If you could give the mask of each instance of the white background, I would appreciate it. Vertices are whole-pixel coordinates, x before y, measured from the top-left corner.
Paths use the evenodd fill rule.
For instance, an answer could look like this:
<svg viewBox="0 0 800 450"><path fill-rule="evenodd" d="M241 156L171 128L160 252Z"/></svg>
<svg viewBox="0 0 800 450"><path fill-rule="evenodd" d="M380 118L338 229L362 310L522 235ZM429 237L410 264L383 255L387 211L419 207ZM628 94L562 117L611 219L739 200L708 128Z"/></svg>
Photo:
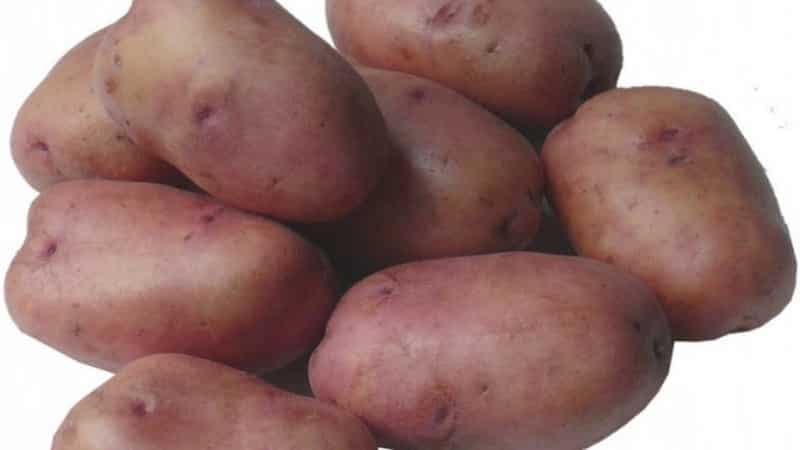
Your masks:
<svg viewBox="0 0 800 450"><path fill-rule="evenodd" d="M800 235L800 203L793 198L793 187L797 187L800 137L800 73L798 62L800 7L796 1L724 0L682 0L660 1L606 0L602 2L615 19L625 42L626 64L621 81L622 86L654 84L682 87L699 91L718 99L736 118L767 169L794 236ZM702 344L679 344L676 348L673 370L661 394L643 414L595 449L709 450L800 450L800 304L794 304L780 317L760 331ZM3 310L0 314L0 335L5 361L0 368L0 449L41 450L50 448L51 436L70 407L109 376L104 373L82 366L19 334ZM0 136L7 141L16 110L57 59L81 39L124 14L129 2L122 0L38 0L29 2L3 1L0 23ZM7 150L0 160L0 181L3 193L0 220L0 264L5 268L24 238L26 211L35 194L18 175ZM286 0L282 2L311 28L327 38L323 0Z"/></svg>

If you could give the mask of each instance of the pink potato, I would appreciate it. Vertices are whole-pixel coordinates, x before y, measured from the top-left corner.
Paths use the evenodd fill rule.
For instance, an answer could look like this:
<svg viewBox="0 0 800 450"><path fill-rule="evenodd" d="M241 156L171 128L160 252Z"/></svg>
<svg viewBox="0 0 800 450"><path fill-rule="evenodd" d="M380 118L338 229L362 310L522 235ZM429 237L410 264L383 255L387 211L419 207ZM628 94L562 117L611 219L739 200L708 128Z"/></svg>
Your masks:
<svg viewBox="0 0 800 450"><path fill-rule="evenodd" d="M124 128L133 141L174 165L202 189L232 206L292 222L322 222L340 218L364 202L382 174L388 149L385 125L369 89L351 66L321 39L313 34L275 1L227 0L137 0L124 18L111 27L97 53L93 82L112 118Z"/></svg>
<svg viewBox="0 0 800 450"><path fill-rule="evenodd" d="M351 414L318 401L281 391L250 375L213 362L181 355L156 355L139 360L127 366L118 374L84 399L72 409L54 437L52 450L197 450L202 449L251 450L376 450L375 442L364 425Z"/></svg>
<svg viewBox="0 0 800 450"><path fill-rule="evenodd" d="M411 263L387 269L356 284L341 301L329 323L324 340L312 356L309 369L312 388L317 397L351 411L366 422L382 445L397 450L582 450L608 436L644 409L662 385L670 366L672 342L666 318L653 292L638 280L601 262L573 257L518 252Z"/></svg>
<svg viewBox="0 0 800 450"><path fill-rule="evenodd" d="M30 209L27 239L11 265L6 278L6 300L12 318L25 333L82 362L113 372L136 358L156 353L184 353L258 372L278 368L311 351L322 336L325 324L337 298L336 278L324 255L301 237L277 223L227 207L207 197L156 184L100 181L74 181L59 184L42 193Z"/></svg>
<svg viewBox="0 0 800 450"><path fill-rule="evenodd" d="M344 54L363 65L409 73L437 81L460 92L522 127L547 129L571 115L582 101L615 86L622 66L622 44L614 23L597 0L327 0L328 23L335 43Z"/></svg>
<svg viewBox="0 0 800 450"><path fill-rule="evenodd" d="M535 149L516 131L493 114L459 94L434 82L398 72L360 68L362 74L375 95L387 123L394 150L386 175L375 192L362 207L342 220L319 227L320 240L338 263L349 266L356 274L363 275L396 264L419 260L524 249L534 238L539 227L542 198L543 174Z"/></svg>
<svg viewBox="0 0 800 450"><path fill-rule="evenodd" d="M766 174L735 122L719 104L699 94L670 88L649 87L616 90L598 96L580 108L577 115L552 132L542 151L548 177L549 196L579 254L604 260L634 274L652 286L664 305L676 338L688 340L714 339L732 332L752 330L768 322L788 305L795 287L796 261L789 233Z"/></svg>

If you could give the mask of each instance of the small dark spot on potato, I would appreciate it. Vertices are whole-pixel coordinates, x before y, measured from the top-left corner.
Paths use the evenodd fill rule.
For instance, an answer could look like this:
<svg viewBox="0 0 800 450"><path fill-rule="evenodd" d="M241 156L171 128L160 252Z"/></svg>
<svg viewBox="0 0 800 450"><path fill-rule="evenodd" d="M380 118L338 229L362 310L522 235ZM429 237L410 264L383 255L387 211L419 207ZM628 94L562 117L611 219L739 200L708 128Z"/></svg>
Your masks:
<svg viewBox="0 0 800 450"><path fill-rule="evenodd" d="M193 232L190 232L186 234L183 239L185 241L189 241L193 238L194 234Z"/></svg>
<svg viewBox="0 0 800 450"><path fill-rule="evenodd" d="M675 128L670 128L661 131L658 137L660 141L665 142L671 141L675 139L681 131Z"/></svg>
<svg viewBox="0 0 800 450"><path fill-rule="evenodd" d="M194 117L195 122L200 125L204 124L214 115L215 111L211 106L206 105L196 110Z"/></svg>
<svg viewBox="0 0 800 450"><path fill-rule="evenodd" d="M41 254L45 257L51 257L55 255L58 249L58 244L54 242L51 242L45 246L44 250Z"/></svg>
<svg viewBox="0 0 800 450"><path fill-rule="evenodd" d="M482 384L480 387L480 393L481 395L485 395L489 392L490 388L491 387L487 384Z"/></svg>
<svg viewBox="0 0 800 450"><path fill-rule="evenodd" d="M424 88L420 87L414 87L409 93L409 97L415 101L417 102L421 102L426 99L427 94L426 90Z"/></svg>
<svg viewBox="0 0 800 450"><path fill-rule="evenodd" d="M459 14L463 8L463 5L458 2L448 2L438 10L434 16L429 20L429 24L435 27L445 26L451 23Z"/></svg>
<svg viewBox="0 0 800 450"><path fill-rule="evenodd" d="M684 162L688 160L689 156L686 154L679 154L673 156L668 159L668 165L672 167L679 165Z"/></svg>
<svg viewBox="0 0 800 450"><path fill-rule="evenodd" d="M589 43L586 43L583 47L584 52L590 60L593 58L594 54L594 48L593 44Z"/></svg>
<svg viewBox="0 0 800 450"><path fill-rule="evenodd" d="M379 295L383 297L387 297L392 295L393 294L395 289L393 287L385 286L379 290Z"/></svg>
<svg viewBox="0 0 800 450"><path fill-rule="evenodd" d="M146 334L146 330L144 329L139 329L138 331L137 329L136 335L137 337L141 337L145 335Z"/></svg>
<svg viewBox="0 0 800 450"><path fill-rule="evenodd" d="M206 224L210 224L216 221L219 216L223 213L225 209L224 207L221 207L216 210L212 212L204 214L201 218L202 222Z"/></svg>
<svg viewBox="0 0 800 450"><path fill-rule="evenodd" d="M206 214L208 215L204 215L202 219L204 223L208 224L213 223L216 219L216 217L215 216L211 214Z"/></svg>
<svg viewBox="0 0 800 450"><path fill-rule="evenodd" d="M486 49L486 53L488 54L492 54L496 52L499 48L499 42L497 41L492 41L487 45Z"/></svg>
<svg viewBox="0 0 800 450"><path fill-rule="evenodd" d="M407 61L409 61L413 59L413 55L411 52L408 48L402 47L400 51L401 56Z"/></svg>
<svg viewBox="0 0 800 450"><path fill-rule="evenodd" d="M115 79L111 78L106 78L104 82L104 87L105 91L107 94L111 94L115 92L117 88L117 82Z"/></svg>
<svg viewBox="0 0 800 450"><path fill-rule="evenodd" d="M134 401L131 406L131 411L134 416L139 417L143 417L147 416L149 412L146 403L143 401Z"/></svg>
<svg viewBox="0 0 800 450"><path fill-rule="evenodd" d="M30 147L31 151L44 152L49 152L49 147L46 143L41 141L37 141Z"/></svg>
<svg viewBox="0 0 800 450"><path fill-rule="evenodd" d="M124 124L125 124L126 127L130 127L131 125L131 124L130 120L125 120Z"/></svg>
<svg viewBox="0 0 800 450"><path fill-rule="evenodd" d="M113 57L113 63L115 67L121 67L122 65L122 59L120 54L116 53L115 53Z"/></svg>
<svg viewBox="0 0 800 450"><path fill-rule="evenodd" d="M634 329L637 333L641 334L643 330L643 327L641 323L637 321L632 323Z"/></svg>
<svg viewBox="0 0 800 450"><path fill-rule="evenodd" d="M73 336L78 337L81 335L83 330L81 325L77 322L76 322L70 327L70 332Z"/></svg>

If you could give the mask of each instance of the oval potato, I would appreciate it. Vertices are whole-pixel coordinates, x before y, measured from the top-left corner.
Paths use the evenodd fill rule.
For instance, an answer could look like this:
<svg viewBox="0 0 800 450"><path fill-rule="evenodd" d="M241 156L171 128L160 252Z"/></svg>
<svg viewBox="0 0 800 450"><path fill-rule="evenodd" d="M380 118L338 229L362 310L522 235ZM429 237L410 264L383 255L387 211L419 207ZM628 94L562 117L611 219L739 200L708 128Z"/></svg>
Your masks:
<svg viewBox="0 0 800 450"><path fill-rule="evenodd" d="M334 41L339 49L358 63L373 67L402 71L437 81L464 94L520 126L536 128L550 128L573 113L582 100L615 86L622 66L622 45L614 23L596 0L327 0L328 22Z"/></svg>
<svg viewBox="0 0 800 450"><path fill-rule="evenodd" d="M114 120L123 126L134 141L149 148L182 171L203 190L233 206L289 221L316 222L337 219L359 206L374 187L385 165L388 146L385 127L375 101L361 77L331 48L274 1L214 0L199 2L188 0L137 0L127 15L110 29L98 51L94 74L95 86Z"/></svg>
<svg viewBox="0 0 800 450"><path fill-rule="evenodd" d="M277 223L229 208L207 197L155 184L100 181L74 181L58 184L41 195L30 208L28 238L11 264L6 280L6 300L12 317L24 332L82 362L112 371L139 357L156 353L186 353L254 371L276 369L309 352L321 337L338 293L335 278L325 256L305 240Z"/></svg>
<svg viewBox="0 0 800 450"><path fill-rule="evenodd" d="M625 424L648 404L664 381L670 366L672 343L667 321L653 293L642 282L601 262L580 258L520 252L427 261L390 268L360 282L344 296L328 325L327 335L310 360L310 379L315 396L353 412L368 424L382 445L399 450L571 450L587 448Z"/></svg>
<svg viewBox="0 0 800 450"><path fill-rule="evenodd" d="M399 72L360 68L361 73L373 91L387 123L394 151L387 173L376 191L363 206L341 221L323 226L320 240L337 262L350 265L357 274L371 273L388 266L411 261L524 249L534 238L539 227L543 184L543 174L535 149L516 131L493 114L459 94L436 83Z"/></svg>
<svg viewBox="0 0 800 450"><path fill-rule="evenodd" d="M245 373L208 361L181 355L156 355L139 360L131 364L73 408L55 435L52 450L192 450L205 449L248 450L375 450L376 446L366 427L350 414L318 401L283 392Z"/></svg>
<svg viewBox="0 0 800 450"><path fill-rule="evenodd" d="M89 178L159 182L170 184L181 183L182 177L177 170L131 142L123 129L110 119L92 89L91 76L95 53L105 33L105 29L94 34L68 52L55 66L24 103L17 116L12 133L11 143L12 155L17 167L31 186L40 191L56 183L67 180Z"/></svg>
<svg viewBox="0 0 800 450"><path fill-rule="evenodd" d="M735 331L744 331L759 327L778 314L791 299L795 284L796 262L792 244L772 188L754 153L729 114L712 100L692 92L668 88L647 87L617 90L600 95L583 106L576 116L551 133L543 149L550 198L565 225L571 240L581 255L604 260L634 274L652 286L664 304L676 338L691 340L713 339Z"/></svg>

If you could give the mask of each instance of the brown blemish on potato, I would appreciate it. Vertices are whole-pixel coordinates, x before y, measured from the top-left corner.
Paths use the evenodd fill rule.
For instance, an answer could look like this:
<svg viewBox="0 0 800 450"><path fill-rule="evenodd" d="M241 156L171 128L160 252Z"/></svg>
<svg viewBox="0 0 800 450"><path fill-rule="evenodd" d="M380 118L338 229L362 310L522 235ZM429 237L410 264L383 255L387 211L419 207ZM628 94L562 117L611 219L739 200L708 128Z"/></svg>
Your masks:
<svg viewBox="0 0 800 450"><path fill-rule="evenodd" d="M667 355L667 347L659 338L653 342L653 348L652 346L653 353L658 360L664 360Z"/></svg>
<svg viewBox="0 0 800 450"><path fill-rule="evenodd" d="M447 3L439 9L436 13L428 22L432 27L441 27L449 25L460 13L464 7L462 3L453 1Z"/></svg>
<svg viewBox="0 0 800 450"><path fill-rule="evenodd" d="M113 78L109 77L104 80L104 88L106 93L110 95L111 94L113 94L116 90L118 86L117 81Z"/></svg>
<svg viewBox="0 0 800 450"><path fill-rule="evenodd" d="M689 158L689 156L685 153L679 153L681 154L676 154L670 157L667 162L668 166L673 167L674 167L681 164L681 163L686 162Z"/></svg>
<svg viewBox="0 0 800 450"><path fill-rule="evenodd" d="M155 410L155 406L154 402L148 402L144 400L138 399L131 402L130 410L132 414L136 417L142 418L152 414Z"/></svg>
<svg viewBox="0 0 800 450"><path fill-rule="evenodd" d="M80 323L79 322L75 322L71 324L70 329L70 334L75 337L80 337L83 331L83 329Z"/></svg>
<svg viewBox="0 0 800 450"><path fill-rule="evenodd" d="M214 222L218 219L220 215L222 215L226 208L221 206L215 210L209 213L205 214L201 217L202 222L206 224L210 224Z"/></svg>
<svg viewBox="0 0 800 450"><path fill-rule="evenodd" d="M399 52L402 57L407 61L409 61L413 59L413 55L409 49L405 47L402 47Z"/></svg>
<svg viewBox="0 0 800 450"><path fill-rule="evenodd" d="M492 54L496 53L499 48L500 44L499 41L490 41L490 42L486 47L486 53L488 54Z"/></svg>
<svg viewBox="0 0 800 450"><path fill-rule="evenodd" d="M633 327L636 332L636 333L641 334L643 330L643 326L640 322L636 321L632 323L632 325Z"/></svg>
<svg viewBox="0 0 800 450"><path fill-rule="evenodd" d="M115 67L120 68L122 65L122 59L120 54L116 53L113 56L113 64Z"/></svg>
<svg viewBox="0 0 800 450"><path fill-rule="evenodd" d="M186 234L183 239L185 241L189 241L193 239L194 233L192 232L190 232Z"/></svg>

